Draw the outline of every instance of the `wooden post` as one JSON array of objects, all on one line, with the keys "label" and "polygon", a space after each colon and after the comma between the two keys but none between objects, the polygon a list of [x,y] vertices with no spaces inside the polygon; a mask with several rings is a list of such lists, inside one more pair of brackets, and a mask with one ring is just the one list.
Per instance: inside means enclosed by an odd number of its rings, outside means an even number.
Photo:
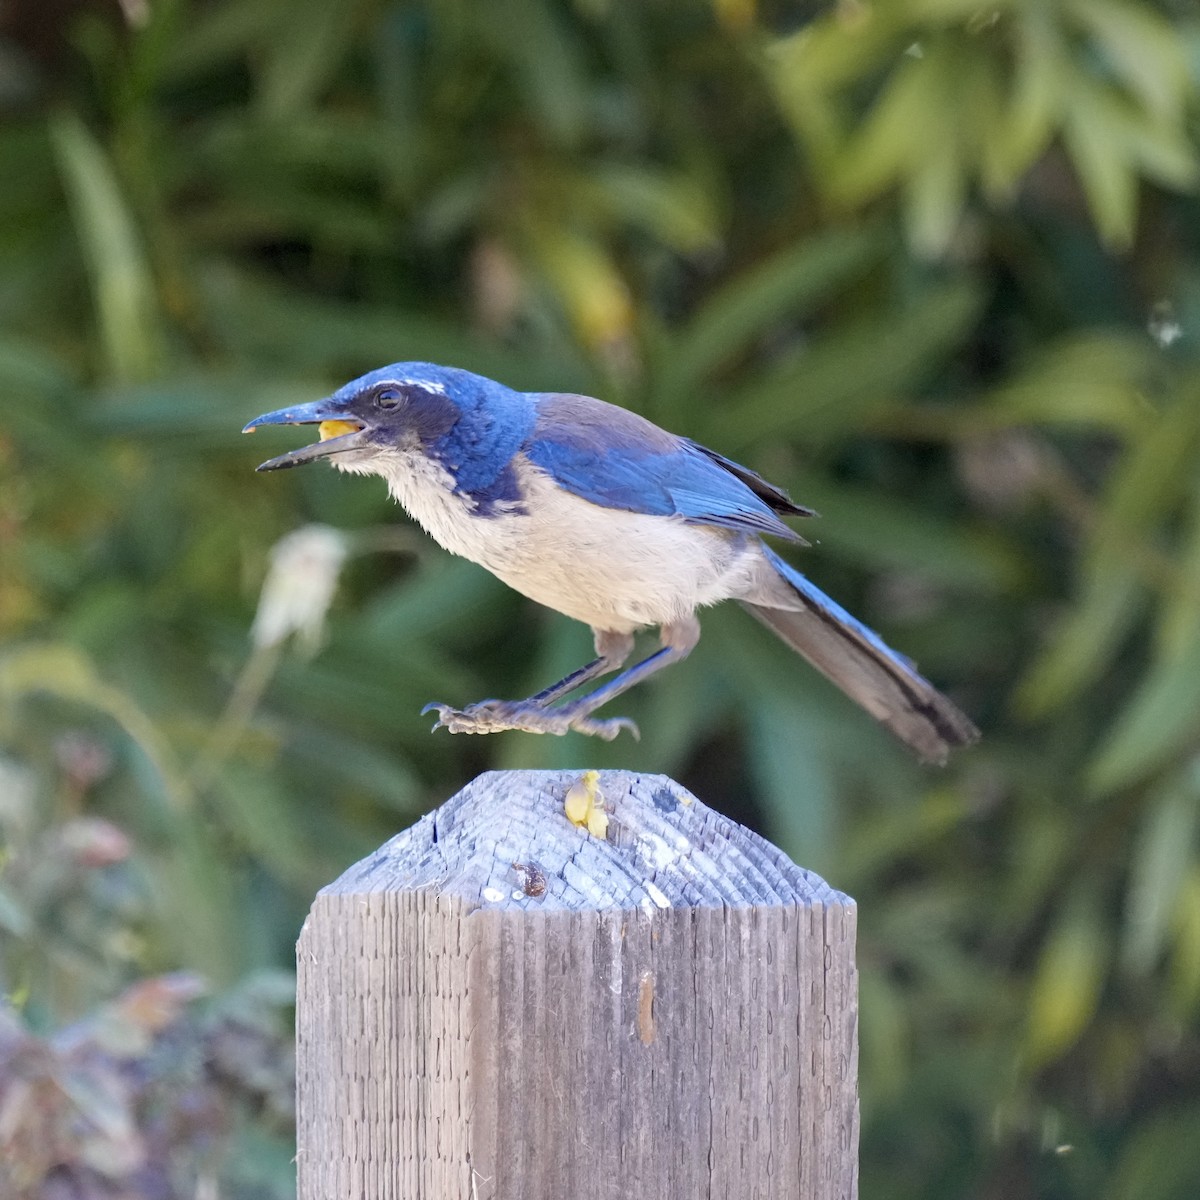
[{"label": "wooden post", "polygon": [[850,1200],[857,1196],[858,1106],[854,903],[756,835],[707,808],[667,777],[611,771],[598,775],[609,824],[603,840],[568,822],[562,804],[580,772],[487,773],[320,892],[300,937],[298,949],[298,1167],[300,1200]]}]

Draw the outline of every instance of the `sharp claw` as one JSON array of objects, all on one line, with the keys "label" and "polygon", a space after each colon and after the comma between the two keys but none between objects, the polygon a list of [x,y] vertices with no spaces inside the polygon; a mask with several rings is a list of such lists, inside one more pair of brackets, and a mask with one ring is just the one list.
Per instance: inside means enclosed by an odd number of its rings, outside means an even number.
[{"label": "sharp claw", "polygon": [[420,711],[420,715],[425,715],[435,711],[438,713],[438,718],[430,728],[430,732],[434,733],[441,727],[446,724],[447,714],[453,711],[448,706],[436,702],[432,702],[425,705]]},{"label": "sharp claw", "polygon": [[429,713],[438,713],[438,718],[430,727],[430,733],[436,733],[444,727],[452,733],[458,732],[454,726],[454,720],[457,715],[459,719],[468,714],[458,712],[457,708],[452,708],[447,704],[440,704],[434,701],[421,709],[421,717]]},{"label": "sharp claw", "polygon": [[627,718],[594,719],[586,715],[572,717],[568,711],[548,709],[522,702],[512,703],[485,699],[460,711],[448,705],[434,702],[422,707],[422,715],[437,711],[438,719],[432,727],[431,732],[444,727],[452,733],[484,734],[510,730],[561,735],[571,730],[612,742],[623,729],[628,729],[636,740],[640,740],[640,733],[635,723]]},{"label": "sharp claw", "polygon": [[614,741],[623,729],[628,730],[640,742],[640,732],[637,726],[630,718],[615,718],[600,720],[592,720],[588,718],[581,718],[570,725],[573,729],[584,734],[599,737],[607,741]]}]

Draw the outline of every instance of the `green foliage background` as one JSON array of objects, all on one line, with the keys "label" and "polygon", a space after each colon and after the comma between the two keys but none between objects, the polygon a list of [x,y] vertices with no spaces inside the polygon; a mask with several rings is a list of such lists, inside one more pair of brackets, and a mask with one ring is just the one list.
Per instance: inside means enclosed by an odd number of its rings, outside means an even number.
[{"label": "green foliage background", "polygon": [[[154,1094],[120,1092],[125,1124],[71,1161],[9,1160],[14,1194],[107,1196],[196,1195],[199,1177],[228,1197],[283,1197],[291,1189],[288,1117],[262,1101],[288,1070],[277,1049],[215,1127],[181,1115],[165,1148],[143,1131],[206,1076],[201,1047],[231,1005],[285,1017],[292,943],[314,889],[487,766],[620,766],[671,773],[710,803],[754,824],[861,903],[863,1196],[1187,1200],[1200,1194],[1200,213],[1195,194],[1200,12],[1184,0],[854,0],[799,6],[745,0],[396,2],[386,0],[133,0],[6,8],[0,34],[0,981],[11,1009],[0,1032],[0,1128],[30,1130],[51,1111],[3,1089],[4,1045],[42,1046],[80,1080],[100,1062],[162,1061],[164,1030],[191,1067]],[[530,693],[588,655],[588,634],[406,531],[379,483],[312,469],[263,478],[251,468],[296,438],[237,435],[249,417],[406,357],[456,363],[521,387],[583,391],[616,401],[750,464],[823,513],[803,568],[959,698],[986,736],[943,771],[925,770],[735,608],[708,613],[697,653],[620,705],[644,731],[634,742],[430,736],[422,703]],[[322,646],[253,644],[250,631],[272,544],[310,521],[346,530],[347,560]],[[217,991],[206,1007],[178,984],[153,1018],[128,999],[135,981],[182,969]],[[80,1086],[64,1102],[99,1124],[117,1093]],[[158,1154],[171,1191],[151,1191],[145,1165]]]}]

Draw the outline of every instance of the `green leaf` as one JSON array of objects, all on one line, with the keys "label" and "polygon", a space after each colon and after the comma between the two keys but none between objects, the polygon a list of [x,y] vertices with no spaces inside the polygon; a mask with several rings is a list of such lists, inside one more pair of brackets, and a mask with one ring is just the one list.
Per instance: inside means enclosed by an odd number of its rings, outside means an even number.
[{"label": "green leaf", "polygon": [[276,3],[277,16],[259,55],[259,107],[262,115],[269,123],[288,118],[312,105],[340,64],[349,47],[354,28],[354,3],[329,3],[324,0],[287,0],[286,4]]},{"label": "green leaf", "polygon": [[390,303],[365,306],[285,288],[259,273],[222,270],[211,271],[201,282],[223,342],[239,356],[258,362],[284,361],[288,378],[298,378],[303,371],[338,372],[326,385],[344,383],[346,378],[384,363],[409,359],[452,363],[527,390],[586,390],[594,379],[577,361],[510,350],[472,335],[462,323],[443,319],[423,310]]},{"label": "green leaf", "polygon": [[898,1099],[903,1093],[911,1076],[914,1037],[910,1027],[906,1005],[908,998],[906,989],[890,980],[885,973],[869,964],[861,969],[859,991],[861,1057],[873,1062],[872,1075],[873,1092]]},{"label": "green leaf", "polygon": [[[1024,570],[1011,545],[985,531],[876,492],[837,484],[809,471],[795,494],[821,514],[821,520],[805,523],[801,532],[820,543],[820,555],[874,569],[890,569],[915,573],[942,586],[996,593],[1015,587]],[[805,552],[789,553],[788,557],[803,569]]]},{"label": "green leaf", "polygon": [[1194,488],[1188,500],[1175,560],[1179,570],[1179,576],[1175,586],[1164,595],[1155,632],[1157,654],[1164,659],[1176,657],[1187,650],[1195,639],[1197,627],[1200,623],[1200,488]]},{"label": "green leaf", "polygon": [[564,146],[576,144],[585,127],[587,94],[583,62],[584,52],[570,24],[561,18],[555,8],[533,0],[507,0],[505,4],[487,5],[474,19],[485,29],[506,65],[516,87],[543,130]]},{"label": "green leaf", "polygon": [[980,313],[984,296],[969,280],[963,279],[924,290],[898,311],[889,307],[841,324],[825,336],[737,390],[725,405],[712,412],[702,433],[707,442],[729,453],[760,439],[788,435],[811,439],[856,426],[866,410],[920,383],[965,337]]},{"label": "green leaf", "polygon": [[1139,436],[1148,423],[1145,384],[1157,367],[1154,349],[1147,339],[1113,330],[1064,336],[1043,347],[1022,369],[989,395],[989,403],[1005,424],[1033,424],[1086,430],[1090,428],[1125,435]]},{"label": "green leaf", "polygon": [[[9,936],[22,939],[30,937],[36,927],[30,914],[20,900],[10,893],[7,888],[0,887],[0,928]],[[0,1001],[8,1002],[8,997],[0,995]]]},{"label": "green leaf", "polygon": [[354,637],[366,636],[370,641],[385,645],[389,640],[420,643],[468,625],[479,633],[502,627],[503,616],[493,613],[498,588],[495,580],[481,567],[464,559],[453,557],[433,547],[417,568],[399,585],[379,591],[362,613],[362,631],[355,631]]},{"label": "green leaf", "polygon": [[1186,394],[1142,424],[1141,435],[1130,447],[1113,475],[1091,530],[1085,556],[1083,594],[1043,656],[1035,664],[1020,690],[1019,700],[1031,714],[1044,713],[1095,679],[1108,663],[1137,614],[1144,593],[1146,570],[1138,554],[1143,545],[1152,541],[1152,530],[1173,508],[1192,471],[1193,458],[1200,435],[1200,407]]},{"label": "green leaf", "polygon": [[[354,741],[331,735],[322,729],[310,727],[300,731],[286,749],[286,757],[295,768],[295,775],[318,785],[319,790],[343,793],[350,789],[364,791],[383,808],[404,818],[414,819],[421,814],[427,801],[424,783],[415,772],[412,762],[394,750],[386,752],[361,739]],[[304,862],[311,862],[311,848]]]},{"label": "green leaf", "polygon": [[217,985],[230,983],[244,971],[247,943],[243,931],[249,914],[243,906],[246,900],[233,861],[226,853],[217,832],[204,820],[188,819],[178,822],[170,841],[146,860],[164,941],[167,960],[197,971]]},{"label": "green leaf", "polygon": [[63,391],[75,382],[75,376],[68,363],[50,348],[30,338],[0,336],[0,406],[11,406],[15,409],[28,403],[28,396],[51,397]]},{"label": "green leaf", "polygon": [[924,161],[909,173],[905,188],[905,210],[906,226],[911,243],[918,254],[928,258],[939,258],[945,253],[956,230],[965,200],[967,180],[960,157],[953,143],[947,140],[939,145],[936,153],[927,153]]},{"label": "green leaf", "polygon": [[1170,963],[1169,994],[1175,1014],[1185,1020],[1191,1020],[1200,1006],[1200,867],[1194,864],[1189,867],[1180,890],[1173,922],[1172,953]]},{"label": "green leaf", "polygon": [[1144,538],[1148,529],[1158,523],[1191,481],[1194,452],[1200,440],[1200,405],[1191,391],[1174,398],[1158,411],[1147,406],[1137,439],[1133,441],[1119,466],[1113,472],[1087,552],[1094,563],[1110,564],[1127,558],[1131,547]]},{"label": "green leaf", "polygon": [[158,371],[163,353],[157,298],[134,215],[127,204],[114,170],[100,145],[78,118],[63,112],[51,120],[50,129],[60,169],[74,217],[77,235],[91,274],[94,302],[111,373],[120,380],[145,379]]},{"label": "green leaf", "polygon": [[1181,191],[1191,191],[1198,179],[1198,164],[1195,146],[1186,130],[1154,123],[1148,120],[1141,120],[1129,132],[1129,150],[1131,158],[1139,164],[1147,177],[1166,187]]},{"label": "green leaf", "polygon": [[1188,746],[1200,741],[1200,639],[1199,635],[1185,651],[1157,661],[1143,680],[1103,741],[1103,748],[1088,772],[1089,785],[1098,792],[1109,792],[1142,777]]},{"label": "green leaf", "polygon": [[285,794],[279,778],[265,775],[235,762],[226,764],[209,790],[221,825],[233,838],[238,848],[265,864],[278,879],[310,883],[308,868],[313,858],[297,824],[294,799]]},{"label": "green leaf", "polygon": [[562,227],[539,226],[529,231],[529,243],[540,272],[557,296],[579,339],[585,346],[602,355],[610,353],[632,335],[634,316],[633,296],[614,256],[599,238],[568,231]]},{"label": "green leaf", "polygon": [[1077,21],[1091,31],[1115,69],[1149,112],[1160,119],[1176,121],[1180,118],[1192,87],[1187,62],[1177,30],[1166,20],[1145,4],[1126,3],[1121,0],[1070,0],[1070,8]]},{"label": "green leaf", "polygon": [[831,293],[858,278],[878,259],[885,246],[884,236],[876,226],[857,229],[835,229],[816,239],[806,240],[745,271],[714,292],[679,335],[668,345],[655,391],[676,409],[680,400],[691,399],[695,390],[718,368],[785,321],[796,322],[806,316]]},{"label": "green leaf", "polygon": [[161,779],[164,792],[177,811],[182,811],[191,805],[191,796],[171,749],[157,726],[126,693],[100,679],[90,659],[70,644],[49,642],[17,645],[0,654],[0,703],[14,703],[32,694],[47,694],[103,712],[121,725],[150,761]]},{"label": "green leaf", "polygon": [[1087,581],[1084,592],[1058,627],[1018,688],[1016,698],[1018,710],[1030,717],[1044,716],[1094,681],[1110,662],[1144,608],[1144,590],[1136,573],[1128,569],[1093,573]]},{"label": "green leaf", "polygon": [[1085,191],[1092,214],[1102,238],[1114,248],[1124,249],[1132,240],[1136,209],[1138,180],[1128,153],[1128,113],[1121,108],[1122,101],[1108,90],[1076,74],[1065,93],[1067,105],[1063,130],[1064,144]]},{"label": "green leaf", "polygon": [[1038,9],[1031,7],[1015,32],[1019,47],[1006,101],[1001,101],[986,124],[986,133],[980,150],[983,183],[993,196],[1008,196],[1018,185],[1022,176],[1050,144],[1057,127],[1057,117],[1063,105],[1062,77],[1067,60],[1065,46]]},{"label": "green leaf", "polygon": [[672,173],[621,164],[607,166],[590,173],[585,181],[589,189],[594,189],[611,215],[634,228],[643,229],[666,245],[686,254],[715,250],[718,245],[717,221],[709,185],[684,173]]},{"label": "green leaf", "polygon": [[1123,963],[1128,971],[1141,977],[1150,974],[1164,948],[1193,867],[1196,851],[1196,834],[1200,824],[1200,770],[1193,764],[1154,790],[1146,801],[1147,807],[1133,846],[1122,946]]},{"label": "green leaf", "polygon": [[[241,67],[248,49],[269,38],[279,25],[278,5],[273,0],[262,2],[185,9],[183,14],[186,22],[164,48],[160,70],[164,80],[177,85],[204,79],[209,72]],[[166,6],[156,6],[155,15]]]},{"label": "green leaf", "polygon": [[881,95],[834,163],[826,186],[841,204],[852,205],[871,199],[896,182],[907,178],[927,160],[930,145],[944,144],[954,139],[953,116],[947,109],[940,65],[923,57],[902,56],[891,73]]},{"label": "green leaf", "polygon": [[1195,1129],[1200,1127],[1200,1105],[1185,1103],[1168,1106],[1141,1121],[1124,1141],[1108,1183],[1101,1193],[1102,1200],[1194,1200],[1200,1181],[1200,1144],[1194,1136]]},{"label": "green leaf", "polygon": [[1025,1040],[1025,1050],[1030,1067],[1036,1070],[1061,1057],[1080,1037],[1095,1015],[1107,969],[1109,955],[1100,915],[1090,894],[1079,890],[1068,903],[1066,910],[1042,948],[1029,995]]},{"label": "green leaf", "polygon": [[850,26],[834,15],[820,17],[807,23],[798,31],[771,44],[766,59],[768,74],[788,115],[801,128],[811,133],[814,108],[830,93],[867,75],[879,62],[895,52],[897,32],[889,11],[876,8],[867,19]]}]

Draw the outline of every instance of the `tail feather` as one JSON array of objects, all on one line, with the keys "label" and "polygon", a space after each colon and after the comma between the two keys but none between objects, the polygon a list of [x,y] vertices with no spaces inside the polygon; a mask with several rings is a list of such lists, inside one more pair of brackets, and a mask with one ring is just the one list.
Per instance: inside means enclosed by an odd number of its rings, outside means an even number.
[{"label": "tail feather", "polygon": [[874,632],[853,617],[765,546],[766,558],[804,604],[796,609],[770,606],[743,600],[741,605],[915,751],[924,760],[944,764],[950,749],[977,741],[980,733],[967,716],[918,673],[910,661],[889,648]]}]

